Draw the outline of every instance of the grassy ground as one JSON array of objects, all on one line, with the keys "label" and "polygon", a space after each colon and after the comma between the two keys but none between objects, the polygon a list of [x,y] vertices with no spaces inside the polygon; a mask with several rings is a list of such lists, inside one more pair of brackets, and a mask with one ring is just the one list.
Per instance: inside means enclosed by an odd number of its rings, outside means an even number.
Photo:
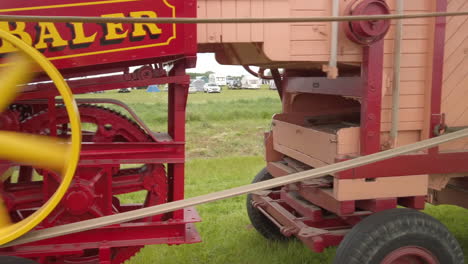
[{"label": "grassy ground", "polygon": [[[151,264],[155,263],[174,264],[203,264],[207,263],[214,264],[228,263],[233,264],[277,264],[290,263],[325,264],[331,262],[335,253],[335,248],[329,248],[323,254],[312,253],[302,244],[296,241],[288,243],[279,243],[266,241],[252,228],[246,215],[245,204],[245,196],[243,196],[196,207],[204,222],[196,224],[204,242],[198,244],[174,246],[158,245],[148,246],[126,264]],[[229,158],[197,159],[187,163],[187,179],[186,190],[187,196],[191,197],[242,185],[249,183],[254,175],[264,166],[263,158],[259,157],[227,157]],[[468,255],[468,231],[465,225],[468,221],[468,210],[452,206],[428,206],[427,212],[443,222],[457,238],[465,249],[465,255]]]},{"label": "grassy ground", "polygon": [[[189,160],[187,164],[186,183],[186,196],[191,197],[250,183],[255,174],[264,166],[262,155],[262,133],[268,130],[272,115],[281,109],[276,91],[260,90],[238,90],[234,91],[224,91],[220,94],[193,94],[189,95],[187,131],[187,147]],[[334,248],[328,249],[322,254],[312,253],[300,243],[295,241],[288,243],[274,243],[266,241],[251,227],[245,211],[245,197],[239,197],[208,204],[196,207],[204,222],[196,224],[204,242],[199,244],[175,246],[158,245],[146,247],[126,264],[181,263],[210,263],[214,264],[223,263],[241,264],[308,263],[315,264],[330,263],[335,252]],[[105,94],[93,95],[84,95],[80,97],[99,97],[119,99],[127,102],[152,129],[163,131],[166,125],[167,93],[147,93],[143,91],[134,91],[129,94],[118,94],[112,91]],[[451,206],[428,206],[426,212],[443,222],[458,239],[468,257],[468,211],[463,209]],[[129,196],[126,201],[139,200],[142,197]]]},{"label": "grassy ground", "polygon": [[[187,146],[188,158],[208,158],[228,156],[253,156],[262,155],[262,144],[263,132],[268,130],[273,114],[278,113],[281,109],[279,98],[276,91],[264,90],[225,90],[220,94],[210,94],[198,93],[189,95],[187,110]],[[166,131],[167,123],[167,92],[153,93],[147,93],[143,90],[135,90],[127,94],[120,94],[115,91],[109,91],[104,94],[89,94],[78,96],[82,98],[109,98],[122,100],[131,106],[136,112],[150,127],[154,131]]]}]

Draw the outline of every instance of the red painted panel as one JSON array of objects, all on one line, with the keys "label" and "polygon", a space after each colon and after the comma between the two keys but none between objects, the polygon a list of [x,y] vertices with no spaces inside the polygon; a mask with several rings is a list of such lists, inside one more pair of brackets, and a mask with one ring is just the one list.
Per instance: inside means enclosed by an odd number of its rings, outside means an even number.
[{"label": "red painted panel", "polygon": [[[110,23],[106,24],[54,23],[26,23],[20,22],[14,23],[0,22],[0,28],[11,32],[42,52],[46,56],[60,69],[130,61],[135,65],[141,60],[152,58],[179,55],[196,55],[196,25],[181,24],[177,25],[165,24],[126,24]],[[73,16],[88,16],[99,17],[103,16],[132,17],[196,17],[196,0],[174,0],[169,2],[165,0],[109,0],[93,1],[75,0],[71,1],[55,0],[30,1],[19,0],[17,1],[0,1],[0,14],[5,15]],[[0,54],[13,51],[8,43],[0,43]]]}]

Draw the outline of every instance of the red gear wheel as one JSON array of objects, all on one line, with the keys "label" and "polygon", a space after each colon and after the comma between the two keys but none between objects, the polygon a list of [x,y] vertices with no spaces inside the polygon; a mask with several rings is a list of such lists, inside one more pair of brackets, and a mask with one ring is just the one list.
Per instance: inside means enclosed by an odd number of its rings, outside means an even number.
[{"label": "red gear wheel", "polygon": [[[130,168],[122,169],[118,166],[113,166],[107,170],[97,167],[78,167],[73,182],[63,200],[46,220],[42,222],[40,228],[49,227],[130,210],[121,205],[117,195],[147,190],[147,195],[140,207],[145,207],[167,202],[167,180],[164,166],[160,164],[146,164],[139,168]],[[94,128],[83,132],[83,142],[147,142],[152,141],[151,137],[134,121],[113,110],[93,105],[80,105],[79,109],[81,120],[85,128]],[[11,211],[34,207],[41,203],[45,197],[52,194],[60,180],[55,173],[43,170],[35,170],[44,177],[42,182],[33,181],[33,174],[34,170],[29,167],[21,167],[25,172],[19,180],[23,187],[19,189],[15,184],[7,183],[1,191]],[[57,256],[40,258],[41,263],[50,264],[55,263],[88,264],[99,263],[99,249],[86,249],[82,255]],[[20,131],[36,134],[50,134],[50,117],[48,112],[44,111],[25,119],[20,126]],[[122,263],[140,250],[141,246],[111,248],[112,264]],[[68,117],[65,108],[57,107],[55,115],[55,122],[57,126],[57,134],[62,137],[68,137]],[[156,221],[161,220],[162,216],[153,216],[140,221]],[[106,188],[111,181],[112,188]],[[27,193],[27,199],[18,199],[18,197],[24,198]],[[128,181],[132,183],[129,189]],[[15,202],[21,200],[21,205]],[[110,194],[107,190],[111,189]]]}]

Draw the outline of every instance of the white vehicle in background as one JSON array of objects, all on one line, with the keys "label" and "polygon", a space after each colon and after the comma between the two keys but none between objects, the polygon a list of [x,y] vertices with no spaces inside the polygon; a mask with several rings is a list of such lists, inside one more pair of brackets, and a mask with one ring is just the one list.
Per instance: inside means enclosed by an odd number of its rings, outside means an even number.
[{"label": "white vehicle in background", "polygon": [[191,85],[189,87],[189,93],[197,93],[198,91],[196,87]]},{"label": "white vehicle in background", "polygon": [[226,79],[226,85],[228,86],[232,86],[235,80],[236,79],[232,76],[227,76]]},{"label": "white vehicle in background", "polygon": [[123,89],[119,89],[118,92],[119,93],[130,93],[132,89],[130,88],[121,88]]},{"label": "white vehicle in background", "polygon": [[227,76],[226,80],[227,80],[226,82],[229,89],[241,89],[242,87],[242,85],[241,81],[242,77]]},{"label": "white vehicle in background", "polygon": [[247,89],[260,89],[262,84],[262,80],[256,77],[252,76],[244,76],[242,79],[241,84],[242,82],[242,88]]},{"label": "white vehicle in background", "polygon": [[192,81],[190,85],[191,86],[195,87],[198,92],[202,92],[204,91],[204,87],[206,83],[201,79],[197,79],[193,81]]},{"label": "white vehicle in background", "polygon": [[205,84],[204,88],[204,92],[207,93],[220,93],[221,91],[221,90],[220,86],[215,83],[209,83]]},{"label": "white vehicle in background", "polygon": [[226,76],[218,74],[211,74],[209,77],[209,83],[214,83],[219,86],[226,86],[227,84],[227,80]]}]

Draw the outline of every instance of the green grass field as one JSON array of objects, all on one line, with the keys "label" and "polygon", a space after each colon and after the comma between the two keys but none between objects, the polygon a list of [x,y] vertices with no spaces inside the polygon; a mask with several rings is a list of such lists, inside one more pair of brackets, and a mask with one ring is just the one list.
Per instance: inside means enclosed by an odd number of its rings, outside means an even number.
[{"label": "green grass field", "polygon": [[[189,94],[187,130],[187,148],[189,160],[186,167],[186,197],[192,197],[250,183],[257,172],[265,165],[262,158],[263,150],[263,132],[268,130],[272,115],[280,111],[281,107],[276,91],[260,90],[254,91],[244,90],[224,91],[220,94]],[[299,242],[275,243],[264,240],[251,226],[245,212],[245,197],[243,196],[196,207],[204,222],[196,224],[204,242],[199,244],[174,246],[158,245],[145,247],[140,253],[126,263],[129,264],[178,263],[176,264],[197,263],[218,264],[222,263],[243,264],[305,263],[318,264],[330,263],[336,250],[332,247],[321,254],[312,253]],[[98,97],[119,99],[129,104],[153,130],[166,130],[167,93],[147,93],[143,91],[133,91],[129,94],[121,94],[111,91],[104,94],[88,94],[79,97]],[[454,206],[429,206],[425,211],[444,223],[457,238],[468,257],[468,211]],[[126,197],[128,202],[141,197]]]}]

